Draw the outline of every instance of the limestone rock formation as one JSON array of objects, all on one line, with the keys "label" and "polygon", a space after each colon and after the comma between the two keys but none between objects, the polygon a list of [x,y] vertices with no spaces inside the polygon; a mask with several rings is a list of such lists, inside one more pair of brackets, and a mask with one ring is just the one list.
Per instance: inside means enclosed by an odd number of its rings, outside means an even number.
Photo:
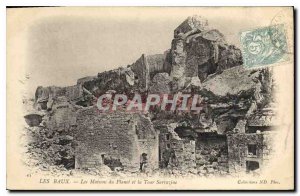
[{"label": "limestone rock formation", "polygon": [[235,95],[241,92],[249,90],[255,88],[257,83],[255,82],[255,78],[258,76],[259,72],[252,72],[251,70],[247,70],[243,67],[239,66],[234,68],[223,71],[221,74],[215,74],[208,77],[206,81],[202,83],[202,87],[207,90],[218,96],[225,96],[229,94]]},{"label": "limestone rock formation", "polygon": [[[35,96],[35,110],[45,112],[43,116],[37,115],[33,112],[24,117],[34,138],[29,146],[31,157],[40,157],[49,164],[62,165],[67,169],[74,168],[105,168],[109,170],[121,170],[132,167],[135,172],[139,169],[139,161],[147,156],[153,166],[157,167],[160,156],[160,167],[171,168],[180,167],[185,171],[203,176],[209,175],[215,172],[228,173],[228,150],[226,146],[227,135],[237,132],[245,132],[246,121],[251,118],[254,123],[261,118],[251,116],[255,112],[260,111],[264,114],[269,111],[262,110],[272,99],[272,74],[269,69],[255,71],[243,69],[242,62],[242,52],[236,47],[227,43],[224,35],[216,29],[210,27],[204,17],[194,16],[188,18],[174,30],[174,37],[171,44],[171,48],[163,54],[149,55],[144,54],[134,62],[126,67],[122,67],[96,74],[97,76],[85,77],[78,80],[76,85],[65,87],[38,87]],[[176,111],[162,111],[156,107],[148,113],[126,113],[121,109],[115,112],[103,113],[95,109],[96,98],[106,93],[119,94],[127,94],[130,100],[132,94],[139,93],[145,96],[152,93],[161,94],[196,94],[201,96],[201,109],[199,113]],[[43,152],[49,154],[48,158]]]},{"label": "limestone rock formation", "polygon": [[170,86],[171,80],[168,74],[169,73],[158,73],[153,77],[149,90],[150,93],[164,94],[165,92],[166,94],[171,92]]},{"label": "limestone rock formation", "polygon": [[171,48],[172,64],[171,77],[174,79],[179,81],[179,89],[184,84],[181,80],[182,77],[191,77],[198,76],[202,82],[207,76],[216,72],[217,71],[222,71],[229,68],[243,64],[242,63],[242,58],[241,51],[234,46],[226,43],[224,35],[215,29],[210,29],[207,21],[201,17],[193,16],[195,17],[190,17],[185,21],[175,30]]},{"label": "limestone rock formation", "polygon": [[138,90],[143,92],[148,90],[150,83],[154,76],[158,73],[167,72],[168,66],[165,62],[166,57],[167,53],[164,54],[146,55],[143,54],[136,62],[129,66],[129,68],[133,71],[135,76],[134,78],[134,82],[137,87]]},{"label": "limestone rock formation", "polygon": [[205,18],[200,16],[194,15],[189,17],[177,27],[174,31],[174,36],[179,36],[188,33],[192,31],[196,32],[199,31],[201,32],[207,30],[208,26],[208,22]]}]

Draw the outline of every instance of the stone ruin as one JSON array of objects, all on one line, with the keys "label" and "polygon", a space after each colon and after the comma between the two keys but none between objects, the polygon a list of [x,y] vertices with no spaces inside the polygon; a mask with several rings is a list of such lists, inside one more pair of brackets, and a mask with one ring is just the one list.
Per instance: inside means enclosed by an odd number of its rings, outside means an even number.
[{"label": "stone ruin", "polygon": [[[139,171],[141,159],[146,159],[148,167],[154,170],[160,168],[174,171],[187,172],[194,175],[207,176],[216,174],[225,175],[229,173],[243,171],[249,172],[258,169],[272,152],[271,140],[273,127],[273,123],[266,124],[273,110],[265,108],[273,101],[272,94],[274,87],[271,70],[267,69],[255,70],[246,70],[242,65],[242,52],[235,46],[227,43],[223,34],[216,29],[210,27],[206,19],[199,16],[193,16],[188,18],[174,30],[174,37],[171,43],[171,48],[163,54],[151,55],[143,55],[134,63],[125,67],[99,73],[95,76],[91,76],[79,79],[76,85],[67,87],[57,87],[53,86],[37,88],[33,105],[35,113],[26,114],[25,118],[28,125],[29,136],[28,153],[30,158],[36,160],[35,165],[45,169],[52,165],[61,165],[68,169],[81,169],[101,168],[104,164],[112,170],[129,170]],[[203,109],[197,114],[178,111],[162,111],[156,109],[146,114],[140,113],[127,113],[121,110],[108,113],[101,113],[95,108],[96,98],[107,92],[120,93],[128,95],[138,93],[146,95],[152,93],[194,93],[203,96]],[[260,117],[267,116],[261,122]]]},{"label": "stone ruin", "polygon": [[[139,168],[140,158],[143,153],[147,154],[148,163],[151,168],[158,168],[158,132],[154,129],[150,119],[140,114],[127,114],[121,111],[109,114],[103,113],[98,113],[96,108],[92,107],[93,108],[79,110],[77,114],[77,124],[78,122],[76,138],[78,148],[76,149],[75,164],[75,168],[78,169],[96,167],[105,163],[106,160],[114,160],[119,162],[118,167],[135,168]],[[112,169],[115,167],[112,163],[107,165]]]}]

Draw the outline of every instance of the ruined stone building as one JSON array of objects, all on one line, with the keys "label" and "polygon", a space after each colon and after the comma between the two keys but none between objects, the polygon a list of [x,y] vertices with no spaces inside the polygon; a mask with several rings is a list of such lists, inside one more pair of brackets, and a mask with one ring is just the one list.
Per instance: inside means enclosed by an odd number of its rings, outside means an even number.
[{"label": "ruined stone building", "polygon": [[273,113],[274,108],[270,108],[266,107],[254,113],[247,121],[246,126],[244,130],[236,130],[235,129],[236,133],[231,133],[227,135],[228,141],[228,150],[229,168],[230,172],[245,172],[258,171],[262,168],[267,165],[272,154],[274,154],[274,149],[271,147],[275,144],[272,143],[274,138],[276,134],[276,118],[274,112]]},{"label": "ruined stone building", "polygon": [[147,117],[139,114],[130,114],[120,111],[109,114],[102,114],[97,111],[96,107],[85,109],[77,111],[77,123],[78,123],[76,136],[77,146],[75,156],[75,169],[84,169],[98,167],[105,164],[112,168],[114,167],[113,163],[106,164],[104,160],[115,161],[119,162],[119,167],[132,168],[139,168],[140,158],[143,153],[147,154],[148,166],[153,169],[158,168],[158,135],[151,122]]},{"label": "ruined stone building", "polygon": [[167,127],[158,127],[159,130],[161,130],[160,135],[160,142],[159,146],[160,150],[160,163],[161,168],[173,168],[196,174],[204,175],[215,174],[224,174],[228,172],[228,154],[227,139],[225,135],[220,135],[215,132],[198,132],[194,129],[190,127],[186,127],[180,126],[176,123],[172,123]]},{"label": "ruined stone building", "polygon": [[185,130],[186,135],[180,135],[175,131],[177,124],[173,123],[166,127],[159,127],[160,131],[161,130],[159,138],[160,159],[160,164],[161,168],[174,168],[183,169],[194,168],[196,167],[195,156],[195,137],[194,139],[195,134],[189,130]]},{"label": "ruined stone building", "polygon": [[[40,111],[44,114],[30,114],[25,116],[26,121],[30,127],[40,126],[41,130],[51,134],[50,142],[46,139],[47,144],[44,151],[59,153],[60,157],[53,159],[51,163],[64,165],[69,168],[84,169],[95,168],[105,165],[113,170],[117,167],[126,170],[132,168],[137,171],[140,167],[141,158],[147,161],[149,169],[170,168],[201,175],[224,174],[229,172],[250,171],[260,168],[264,165],[272,151],[271,140],[273,136],[274,122],[273,108],[265,106],[261,108],[255,107],[264,103],[270,95],[263,94],[266,78],[270,77],[266,72],[258,70],[246,70],[242,65],[242,53],[238,48],[227,43],[223,34],[216,29],[210,27],[206,19],[199,16],[189,17],[174,30],[174,36],[169,49],[164,54],[148,55],[144,54],[132,64],[79,79],[76,85],[65,87],[38,87],[36,91],[34,107],[36,111]],[[108,92],[126,94],[129,98],[136,93],[144,95],[155,93],[159,94],[194,93],[203,97],[203,108],[199,114],[187,114],[176,111],[150,111],[149,114],[130,113],[120,110],[114,112],[100,113],[95,106],[98,97]],[[51,148],[58,144],[54,150]]]},{"label": "ruined stone building", "polygon": [[198,139],[196,143],[196,162],[199,173],[204,175],[215,174],[223,175],[227,173],[228,171],[228,150],[227,139],[225,135],[221,135],[215,132],[210,132],[212,133],[203,132],[205,133],[198,133]]},{"label": "ruined stone building", "polygon": [[201,175],[217,174],[236,173],[242,172],[247,173],[254,171],[258,172],[262,168],[267,165],[274,152],[273,145],[273,140],[276,135],[276,119],[272,108],[264,108],[261,110],[256,112],[247,119],[244,124],[238,125],[239,129],[235,129],[231,132],[220,134],[217,132],[200,132],[195,129],[190,128],[184,129],[176,126],[162,127],[158,127],[161,131],[160,136],[160,154],[161,168],[166,168],[170,164],[178,169],[184,169],[188,171],[194,171],[196,168],[196,172]]}]

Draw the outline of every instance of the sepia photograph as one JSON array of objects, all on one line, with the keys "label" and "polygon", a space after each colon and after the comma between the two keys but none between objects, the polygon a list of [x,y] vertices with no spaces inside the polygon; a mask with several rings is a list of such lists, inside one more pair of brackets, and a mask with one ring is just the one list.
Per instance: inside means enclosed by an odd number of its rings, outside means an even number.
[{"label": "sepia photograph", "polygon": [[24,8],[7,7],[6,11],[7,45],[7,128],[6,132],[7,190],[291,190],[295,189],[294,124],[294,78],[294,7],[30,7]]}]

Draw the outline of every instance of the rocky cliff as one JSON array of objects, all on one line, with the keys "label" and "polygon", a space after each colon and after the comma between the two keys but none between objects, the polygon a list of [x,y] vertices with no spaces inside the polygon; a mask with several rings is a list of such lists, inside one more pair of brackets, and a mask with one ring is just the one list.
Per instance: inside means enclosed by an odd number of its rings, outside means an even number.
[{"label": "rocky cliff", "polygon": [[[96,76],[79,79],[76,85],[67,87],[38,87],[36,91],[34,108],[45,113],[41,121],[41,116],[33,115],[25,117],[30,127],[35,127],[38,137],[47,142],[42,148],[46,152],[53,155],[52,159],[48,157],[48,162],[54,164],[63,164],[66,168],[74,167],[74,153],[72,149],[76,144],[78,122],[80,111],[87,109],[96,103],[96,98],[107,92],[122,93],[130,96],[135,93],[147,94],[149,93],[168,94],[183,93],[190,93],[202,95],[203,99],[201,112],[196,114],[177,111],[172,112],[168,111],[152,110],[149,115],[154,127],[158,129],[159,125],[167,125],[173,123],[187,123],[193,132],[199,133],[206,132],[217,132],[217,134],[224,135],[234,129],[238,123],[246,119],[250,113],[270,102],[269,97],[272,89],[271,72],[267,70],[252,71],[243,69],[242,63],[242,53],[237,47],[227,43],[224,35],[216,29],[210,26],[205,18],[198,16],[193,16],[188,18],[174,30],[174,35],[170,49],[163,54],[149,55],[144,54],[131,65],[100,73]],[[33,146],[40,149],[36,139]],[[80,130],[84,129],[85,124],[80,124]],[[54,156],[55,151],[59,152],[59,156]],[[53,132],[51,136],[46,135]]]}]

